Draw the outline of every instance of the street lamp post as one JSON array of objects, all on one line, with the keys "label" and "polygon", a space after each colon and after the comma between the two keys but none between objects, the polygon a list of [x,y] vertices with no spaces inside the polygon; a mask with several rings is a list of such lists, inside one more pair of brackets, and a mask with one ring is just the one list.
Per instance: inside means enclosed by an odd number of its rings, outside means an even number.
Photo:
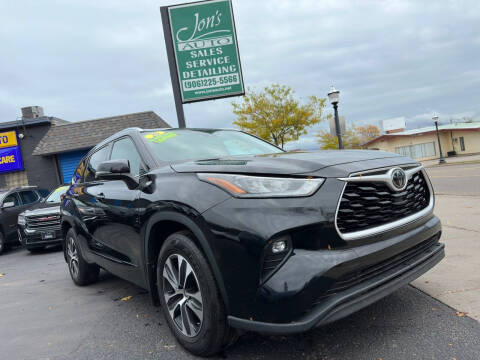
[{"label": "street lamp post", "polygon": [[341,134],[340,123],[338,113],[339,91],[337,90],[332,86],[329,91],[328,96],[330,102],[333,106],[334,110],[335,122],[336,133],[338,140],[338,147],[339,149],[343,149],[343,143]]},{"label": "street lamp post", "polygon": [[439,160],[439,164],[443,164],[446,162],[444,158],[443,157],[441,145],[439,133],[438,124],[438,116],[434,114],[433,118],[432,118],[435,124],[437,137],[439,150],[440,156]]}]

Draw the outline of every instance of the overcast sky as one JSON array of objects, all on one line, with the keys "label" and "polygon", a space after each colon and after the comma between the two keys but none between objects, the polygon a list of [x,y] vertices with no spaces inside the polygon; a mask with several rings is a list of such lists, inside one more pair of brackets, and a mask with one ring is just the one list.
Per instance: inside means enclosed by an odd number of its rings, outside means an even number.
[{"label": "overcast sky", "polygon": [[[480,0],[384,0],[295,0],[233,0],[245,86],[258,89],[273,82],[293,86],[299,97],[305,98],[310,95],[325,96],[332,84],[341,91],[339,108],[349,124],[375,123],[394,117],[405,117],[409,128],[418,127],[429,123],[433,112],[438,113],[442,121],[467,116],[480,120]],[[79,1],[67,0],[1,0],[0,5],[0,121],[12,121],[21,115],[20,107],[32,105],[43,105],[46,115],[76,121],[149,110],[153,110],[173,126],[177,125],[159,10],[159,6],[186,2],[171,0],[83,0]],[[233,127],[232,98],[185,105],[187,127]],[[308,147],[314,143],[315,128],[299,144]]]}]

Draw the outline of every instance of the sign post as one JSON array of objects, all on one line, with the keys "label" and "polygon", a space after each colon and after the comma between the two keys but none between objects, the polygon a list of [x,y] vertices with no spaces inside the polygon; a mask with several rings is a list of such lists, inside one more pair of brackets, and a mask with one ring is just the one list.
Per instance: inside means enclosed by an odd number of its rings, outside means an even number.
[{"label": "sign post", "polygon": [[199,2],[168,6],[160,8],[171,77],[178,119],[180,127],[185,127],[183,104],[188,103],[241,95],[245,93],[231,0],[211,0]]}]

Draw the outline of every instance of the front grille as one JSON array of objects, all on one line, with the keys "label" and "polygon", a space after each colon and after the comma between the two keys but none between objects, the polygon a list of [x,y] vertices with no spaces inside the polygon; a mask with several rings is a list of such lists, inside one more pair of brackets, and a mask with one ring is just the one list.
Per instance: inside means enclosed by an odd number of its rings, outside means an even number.
[{"label": "front grille", "polygon": [[28,229],[43,230],[60,230],[60,222],[61,220],[59,215],[41,215],[43,216],[26,217],[26,226]]},{"label": "front grille", "polygon": [[424,209],[429,205],[430,193],[426,180],[420,170],[412,176],[408,182],[405,190],[397,192],[392,190],[383,182],[364,182],[360,183],[350,182],[346,185],[337,214],[337,226],[339,231],[344,234],[368,229],[390,223],[416,213]]},{"label": "front grille", "polygon": [[357,271],[346,274],[336,281],[325,294],[322,298],[355,286],[359,284],[382,274],[389,270],[408,262],[425,251],[427,251],[439,241],[440,234],[437,234],[415,246],[410,248],[399,254],[386,260],[380,262]]}]

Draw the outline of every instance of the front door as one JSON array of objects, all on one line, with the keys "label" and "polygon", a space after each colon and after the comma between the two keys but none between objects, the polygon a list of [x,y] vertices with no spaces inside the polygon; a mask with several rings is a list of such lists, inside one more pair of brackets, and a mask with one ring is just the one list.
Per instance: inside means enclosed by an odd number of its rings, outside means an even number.
[{"label": "front door", "polygon": [[[92,253],[98,257],[95,261],[112,273],[129,280],[141,286],[145,284],[141,262],[141,243],[140,228],[138,224],[138,211],[136,207],[139,195],[139,190],[130,190],[124,182],[119,180],[95,180],[95,172],[100,162],[106,160],[105,154],[99,154],[100,150],[91,156],[87,164],[81,194],[77,199],[84,208],[81,210],[83,222],[89,233],[88,245]],[[131,138],[125,137],[113,142],[110,159],[125,159],[129,161],[132,175],[137,176],[145,168],[138,152]],[[105,149],[105,153],[111,152]]]}]

